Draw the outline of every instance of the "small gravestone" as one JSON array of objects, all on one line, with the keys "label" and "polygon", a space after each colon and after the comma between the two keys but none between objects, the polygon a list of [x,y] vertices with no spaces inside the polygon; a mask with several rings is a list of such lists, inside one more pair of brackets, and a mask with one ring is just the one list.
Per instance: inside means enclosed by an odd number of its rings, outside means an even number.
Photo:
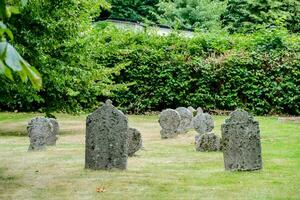
[{"label": "small gravestone", "polygon": [[94,169],[109,169],[114,168],[125,169],[127,168],[128,148],[127,140],[128,124],[128,120],[126,116],[120,111],[113,106],[111,101],[107,99],[106,103],[96,110],[91,114],[87,116],[86,123],[86,140],[85,163],[85,168]]},{"label": "small gravestone", "polygon": [[195,116],[197,117],[194,117],[193,122],[194,129],[200,134],[204,134],[205,133],[210,132],[212,131],[214,127],[214,123],[213,119],[211,115],[207,113],[200,113]]},{"label": "small gravestone", "polygon": [[56,140],[57,142],[58,136],[57,138],[59,131],[59,125],[56,119],[52,118],[49,118],[50,122],[52,125],[52,129],[53,131],[47,136],[46,140],[46,144],[51,146],[52,145],[56,145]]},{"label": "small gravestone", "polygon": [[235,171],[244,171],[257,170],[262,168],[261,146],[260,139],[260,134],[259,123],[250,115],[246,111],[238,109],[230,114],[230,116],[221,127],[222,135],[222,146],[224,158],[225,169]]},{"label": "small gravestone", "polygon": [[180,107],[175,110],[179,113],[180,117],[180,124],[177,130],[177,133],[186,133],[190,127],[192,122],[193,115],[188,109],[183,107]]},{"label": "small gravestone", "polygon": [[198,137],[196,137],[196,151],[202,151],[200,152],[211,151],[217,151],[221,150],[220,139],[218,136],[213,133],[205,133],[201,135],[198,135]]},{"label": "small gravestone", "polygon": [[141,134],[137,129],[133,128],[129,128],[128,133],[128,156],[133,156],[138,150],[142,148],[142,139]]},{"label": "small gravestone", "polygon": [[28,150],[29,151],[37,151],[44,150],[46,149],[47,141],[47,137],[52,134],[53,130],[53,126],[50,120],[46,118],[39,117],[32,119],[28,124],[27,128],[29,139],[30,137],[30,144]]},{"label": "small gravestone", "polygon": [[194,117],[197,113],[197,111],[191,106],[190,105],[187,109],[193,114]]},{"label": "small gravestone", "polygon": [[196,110],[196,113],[199,114],[203,114],[203,109],[200,107],[199,106]]},{"label": "small gravestone", "polygon": [[180,124],[180,116],[178,112],[172,109],[165,109],[167,110],[163,110],[160,114],[159,122],[162,129],[160,132],[161,136],[162,139],[171,138],[173,138],[177,136],[177,130]]}]

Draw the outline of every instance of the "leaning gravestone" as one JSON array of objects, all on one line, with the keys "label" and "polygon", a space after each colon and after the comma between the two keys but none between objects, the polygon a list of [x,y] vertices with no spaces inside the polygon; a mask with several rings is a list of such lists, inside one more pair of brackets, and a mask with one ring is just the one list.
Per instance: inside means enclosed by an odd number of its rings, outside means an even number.
[{"label": "leaning gravestone", "polygon": [[27,129],[29,138],[30,138],[30,144],[28,150],[29,151],[35,151],[44,150],[46,149],[47,141],[47,137],[53,133],[53,126],[50,120],[46,118],[38,117],[33,119],[28,123]]},{"label": "leaning gravestone", "polygon": [[187,108],[183,107],[180,107],[175,110],[179,113],[180,117],[180,122],[179,126],[177,130],[177,133],[186,133],[190,127],[192,122],[193,115]]},{"label": "leaning gravestone", "polygon": [[162,139],[171,138],[173,138],[177,136],[177,130],[180,124],[180,116],[178,112],[172,109],[165,109],[167,110],[163,110],[160,114],[159,122],[162,129],[160,132],[161,136]]},{"label": "leaning gravestone", "polygon": [[133,156],[135,152],[136,152],[140,149],[142,148],[142,139],[141,134],[137,129],[133,128],[129,128],[128,133],[128,139],[127,137],[128,141],[127,143],[128,145],[128,156]]},{"label": "leaning gravestone", "polygon": [[207,113],[200,113],[195,116],[193,120],[193,124],[194,128],[200,135],[205,133],[210,132],[212,131],[214,127],[214,123],[213,119],[211,115]]},{"label": "leaning gravestone", "polygon": [[56,140],[57,142],[58,136],[57,138],[59,131],[59,125],[56,119],[52,118],[49,118],[50,122],[52,125],[52,131],[46,138],[46,144],[49,145],[56,145]]},{"label": "leaning gravestone", "polygon": [[238,109],[230,114],[230,116],[221,127],[222,135],[222,146],[224,158],[225,169],[227,170],[238,171],[257,170],[262,168],[261,146],[260,139],[260,134],[259,123],[250,115],[246,111]]},{"label": "leaning gravestone", "polygon": [[221,150],[220,139],[218,136],[213,133],[204,133],[196,138],[196,151],[203,151],[201,152],[208,151],[217,151]]},{"label": "leaning gravestone", "polygon": [[113,106],[111,101],[107,99],[106,103],[96,110],[91,114],[87,116],[86,123],[86,140],[85,163],[85,168],[96,169],[109,169],[114,168],[125,169],[127,168],[128,148],[127,143],[128,121],[127,117],[120,111]]}]

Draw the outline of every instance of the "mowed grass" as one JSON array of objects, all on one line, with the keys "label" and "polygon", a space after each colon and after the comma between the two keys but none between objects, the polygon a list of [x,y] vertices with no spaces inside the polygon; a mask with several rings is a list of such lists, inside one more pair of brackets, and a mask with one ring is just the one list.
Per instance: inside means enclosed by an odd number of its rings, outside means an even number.
[{"label": "mowed grass", "polygon": [[[29,140],[26,134],[26,124],[31,118],[41,114],[29,113],[0,113],[0,199],[123,199],[249,199],[300,199],[300,123],[278,121],[276,117],[257,117],[256,119],[260,122],[263,159],[263,170],[251,172],[228,172],[224,170],[222,152],[203,153],[194,151],[194,131],[181,135],[174,139],[160,140],[158,116],[129,116],[129,124],[142,132],[144,150],[137,152],[136,156],[128,158],[128,169],[124,171],[117,170],[105,171],[84,170],[85,134],[85,115],[77,116],[58,114],[58,119],[61,125],[61,135],[55,147],[48,147],[46,151],[40,152],[27,152]],[[220,127],[226,116],[214,116],[216,126],[214,132],[220,136]],[[104,189],[104,192],[97,192],[97,188]]]}]

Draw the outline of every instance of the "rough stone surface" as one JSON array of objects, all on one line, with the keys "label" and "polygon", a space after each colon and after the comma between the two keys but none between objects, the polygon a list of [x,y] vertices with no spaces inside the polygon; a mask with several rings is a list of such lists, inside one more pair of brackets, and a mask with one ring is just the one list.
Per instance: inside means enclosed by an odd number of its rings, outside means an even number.
[{"label": "rough stone surface", "polygon": [[85,163],[85,167],[91,169],[109,169],[114,168],[125,169],[127,168],[128,148],[127,140],[128,134],[128,120],[126,116],[120,111],[115,108],[110,100],[107,100],[105,104],[104,104],[87,117],[86,122],[86,140]]},{"label": "rough stone surface", "polygon": [[191,106],[190,105],[187,109],[193,114],[194,117],[197,113],[197,110],[196,110]]},{"label": "rough stone surface", "polygon": [[188,109],[183,107],[180,107],[175,110],[179,113],[180,117],[180,124],[177,130],[177,133],[186,133],[191,126],[192,121],[193,117],[193,115]]},{"label": "rough stone surface", "polygon": [[178,112],[172,109],[165,109],[167,110],[163,110],[160,114],[159,121],[159,123],[162,128],[161,132],[160,130],[161,136],[161,138],[165,139],[168,138],[173,138],[177,136],[177,130],[180,124],[180,120],[181,120],[180,116]]},{"label": "rough stone surface", "polygon": [[196,115],[197,116],[193,118],[193,125],[195,130],[200,134],[202,134],[207,133],[212,131],[214,127],[214,123],[213,119],[211,115],[207,113],[200,113]]},{"label": "rough stone surface", "polygon": [[49,119],[45,118],[38,117],[33,119],[29,122],[27,127],[28,135],[30,139],[30,144],[28,150],[29,151],[36,151],[45,150],[46,148],[46,140],[49,135],[52,135],[53,131],[53,126]]},{"label": "rough stone surface", "polygon": [[196,141],[195,140],[196,147],[196,151],[202,151],[200,152],[211,151],[217,151],[221,150],[220,139],[220,137],[219,137],[213,133],[205,133],[201,135],[198,135],[195,137]]},{"label": "rough stone surface", "polygon": [[137,129],[133,128],[129,128],[128,133],[128,156],[133,156],[138,150],[142,148],[142,139],[141,134]]},{"label": "rough stone surface", "polygon": [[200,107],[198,107],[196,111],[198,111],[195,113],[199,114],[203,114],[203,109]]},{"label": "rough stone surface", "polygon": [[52,118],[49,118],[50,121],[52,125],[53,130],[46,138],[46,144],[51,146],[52,145],[56,145],[56,140],[57,142],[58,137],[57,137],[59,133],[59,125],[56,119]]},{"label": "rough stone surface", "polygon": [[240,171],[258,170],[262,168],[261,146],[260,139],[260,134],[259,123],[250,115],[246,111],[238,109],[230,114],[230,116],[221,127],[222,135],[222,145],[224,158],[225,170]]}]

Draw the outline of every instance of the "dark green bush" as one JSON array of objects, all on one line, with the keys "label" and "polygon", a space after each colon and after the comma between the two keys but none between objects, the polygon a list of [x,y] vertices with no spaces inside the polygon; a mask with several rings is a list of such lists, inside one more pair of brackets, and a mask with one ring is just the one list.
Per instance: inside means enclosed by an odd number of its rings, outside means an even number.
[{"label": "dark green bush", "polygon": [[169,107],[188,106],[200,106],[206,109],[222,109],[231,110],[240,107],[250,110],[258,114],[279,113],[300,114],[300,92],[299,88],[300,82],[300,40],[298,36],[288,35],[287,31],[275,30],[264,30],[251,35],[203,34],[191,39],[180,38],[176,34],[169,37],[162,37],[149,34],[118,31],[111,26],[99,31],[101,44],[98,50],[99,62],[103,65],[112,67],[121,63],[130,63],[115,80],[119,83],[133,83],[127,92],[119,92],[113,99],[126,110],[132,112],[142,112],[161,109]]}]

